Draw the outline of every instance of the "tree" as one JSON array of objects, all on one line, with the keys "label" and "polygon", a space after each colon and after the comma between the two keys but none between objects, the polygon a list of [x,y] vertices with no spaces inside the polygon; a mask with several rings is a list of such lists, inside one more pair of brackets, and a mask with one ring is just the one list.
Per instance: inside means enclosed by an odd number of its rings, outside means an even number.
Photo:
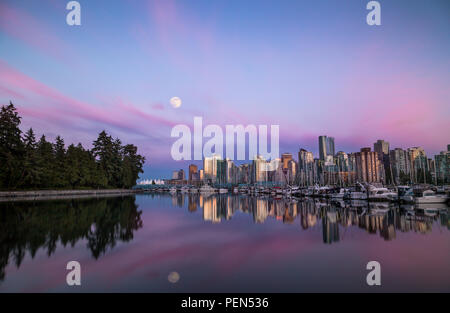
[{"label": "tree", "polygon": [[63,187],[67,185],[65,178],[66,164],[66,153],[64,141],[60,136],[56,136],[56,141],[53,145],[54,161],[54,185],[57,187]]},{"label": "tree", "polygon": [[129,144],[123,147],[123,158],[122,175],[122,179],[123,187],[130,188],[135,185],[136,181],[139,177],[139,173],[143,173],[143,165],[145,161],[145,157],[143,157],[137,154],[137,147],[133,145]]},{"label": "tree", "polygon": [[21,131],[19,127],[21,119],[11,101],[10,104],[6,106],[2,106],[0,113],[0,164],[2,165],[0,168],[0,188],[15,189],[21,180],[23,175],[23,153],[24,149],[21,136]]},{"label": "tree", "polygon": [[114,139],[102,130],[94,144],[92,151],[84,149],[81,144],[75,145],[71,144],[66,150],[63,138],[58,135],[54,143],[48,142],[43,134],[38,142],[32,127],[23,136],[20,127],[21,119],[14,106],[11,102],[8,106],[2,106],[0,113],[0,189],[33,188],[83,188],[87,187],[96,188],[112,187],[117,188],[129,188],[134,186],[144,163],[145,158],[137,154],[137,147],[130,145],[123,146],[119,138]]},{"label": "tree", "polygon": [[112,140],[114,139],[103,130],[99,135],[96,141],[92,142],[94,147],[92,151],[94,156],[98,161],[101,169],[104,173],[107,180],[107,185],[113,187],[119,187],[124,184],[121,183],[122,165],[122,150],[121,141],[118,139]]},{"label": "tree", "polygon": [[54,176],[54,161],[53,148],[51,143],[47,141],[45,135],[42,135],[37,145],[37,159],[36,159],[38,171],[38,177],[37,186],[43,188],[54,187],[54,182],[53,184]]},{"label": "tree", "polygon": [[36,187],[39,179],[39,173],[37,161],[37,145],[35,136],[34,132],[31,127],[25,134],[23,141],[25,150],[23,168],[24,166],[24,173],[23,180],[21,186],[28,188],[32,187]]}]

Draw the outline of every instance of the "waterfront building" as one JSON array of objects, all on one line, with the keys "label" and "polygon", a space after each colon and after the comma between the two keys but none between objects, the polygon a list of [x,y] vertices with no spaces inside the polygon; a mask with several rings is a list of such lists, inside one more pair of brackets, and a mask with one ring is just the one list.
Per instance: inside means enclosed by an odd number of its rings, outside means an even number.
[{"label": "waterfront building", "polygon": [[188,179],[190,183],[194,181],[194,180],[198,180],[198,167],[196,165],[192,164],[190,165],[189,166],[189,172]]},{"label": "waterfront building", "polygon": [[217,171],[217,167],[218,161],[222,160],[220,156],[221,155],[214,154],[213,156],[204,158],[203,161],[204,179],[210,181],[214,183],[216,181]]},{"label": "waterfront building", "polygon": [[288,166],[289,162],[293,159],[293,157],[291,153],[283,153],[281,157],[282,166],[283,170],[287,170],[289,165]]},{"label": "waterfront building", "polygon": [[319,157],[320,159],[325,161],[327,155],[330,156],[334,156],[335,152],[335,144],[334,137],[320,136],[319,137]]},{"label": "waterfront building", "polygon": [[398,184],[404,184],[408,182],[410,177],[410,163],[408,160],[408,152],[400,148],[396,148],[390,151],[390,166],[389,170],[391,171],[391,175],[393,180],[393,183]]},{"label": "waterfront building", "polygon": [[251,182],[251,168],[249,164],[241,164],[243,165],[239,165],[238,169],[237,169],[238,183],[243,184],[247,184]]},{"label": "waterfront building", "polygon": [[[434,182],[437,184],[446,184],[450,183],[450,150],[446,151],[441,151],[439,155],[435,155],[435,178]],[[447,147],[450,148],[450,145]]]},{"label": "waterfront building", "polygon": [[290,184],[294,184],[297,176],[297,170],[298,166],[296,161],[291,159],[288,163],[288,167],[286,173],[286,179],[289,185]]},{"label": "waterfront building", "polygon": [[270,170],[268,173],[268,181],[273,182],[279,184],[285,184],[286,180],[285,181],[285,176],[283,172],[283,166],[282,162],[280,158],[275,158],[272,163],[268,162],[270,163]]},{"label": "waterfront building", "polygon": [[325,160],[326,152],[327,148],[326,150],[327,143],[326,145],[326,136],[319,136],[319,156],[320,160]]},{"label": "waterfront building", "polygon": [[304,149],[300,149],[298,153],[298,166],[299,184],[303,186],[311,186],[313,185],[315,181],[314,177],[315,175],[314,164],[314,160],[313,153],[308,151]]},{"label": "waterfront building", "polygon": [[237,182],[237,168],[233,161],[227,158],[226,161],[226,177],[227,183],[232,184],[236,184]]},{"label": "waterfront building", "polygon": [[361,148],[361,151],[356,153],[355,155],[357,180],[360,182],[374,183],[375,182],[381,182],[381,168],[382,170],[381,164],[379,160],[377,152],[371,151],[371,148]]},{"label": "waterfront building", "polygon": [[429,173],[427,158],[426,154],[423,148],[419,147],[413,147],[407,149],[408,155],[408,160],[410,164],[410,170],[411,181],[414,183],[431,183],[431,179]]},{"label": "waterfront building", "polygon": [[227,182],[227,160],[217,160],[217,167],[216,165],[217,170],[215,182],[219,184],[226,184]]},{"label": "waterfront building", "polygon": [[383,155],[388,155],[389,153],[389,142],[387,142],[383,140],[376,140],[378,141],[374,143],[374,151],[378,153],[381,160]]},{"label": "waterfront building", "polygon": [[252,177],[251,182],[254,183],[258,183],[267,182],[267,172],[268,174],[267,167],[267,163],[264,157],[260,155],[259,155],[254,158],[254,159],[252,163],[252,170],[251,168],[252,173]]},{"label": "waterfront building", "polygon": [[381,178],[383,182],[388,183],[394,183],[391,171],[391,166],[389,150],[389,142],[379,139],[374,144],[374,151],[378,153],[378,156],[380,161],[383,166],[383,170],[381,172],[382,177]]},{"label": "waterfront building", "polygon": [[327,137],[326,141],[327,145],[327,152],[326,150],[327,155],[332,156],[336,155],[335,154],[335,141],[334,137]]}]

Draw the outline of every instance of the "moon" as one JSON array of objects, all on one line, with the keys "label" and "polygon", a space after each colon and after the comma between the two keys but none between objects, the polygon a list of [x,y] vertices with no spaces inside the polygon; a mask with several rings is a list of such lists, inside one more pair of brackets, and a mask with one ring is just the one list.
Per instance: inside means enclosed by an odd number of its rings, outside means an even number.
[{"label": "moon", "polygon": [[175,108],[179,108],[181,106],[182,102],[180,98],[178,97],[172,97],[170,100],[170,102],[174,109]]},{"label": "moon", "polygon": [[168,276],[168,281],[172,283],[177,283],[179,281],[180,277],[180,275],[176,272],[171,272]]}]

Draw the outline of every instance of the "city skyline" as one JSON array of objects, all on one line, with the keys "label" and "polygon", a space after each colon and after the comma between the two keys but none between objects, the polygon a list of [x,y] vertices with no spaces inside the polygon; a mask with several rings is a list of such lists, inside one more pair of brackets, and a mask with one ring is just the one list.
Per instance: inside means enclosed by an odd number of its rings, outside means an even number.
[{"label": "city skyline", "polygon": [[[179,123],[191,126],[193,116],[202,116],[207,124],[253,124],[280,125],[280,152],[291,151],[295,156],[300,146],[318,155],[317,137],[325,133],[337,138],[336,151],[357,151],[383,137],[395,148],[423,147],[429,155],[437,155],[450,140],[448,93],[448,58],[450,43],[447,33],[449,26],[447,1],[435,1],[431,6],[421,1],[409,1],[407,6],[397,2],[382,1],[383,21],[379,28],[366,25],[366,3],[359,1],[331,1],[312,2],[286,1],[274,8],[271,2],[245,3],[237,1],[142,1],[136,2],[82,1],[82,25],[71,27],[66,24],[66,2],[49,0],[36,2],[5,0],[0,5],[0,40],[5,49],[0,50],[0,105],[14,102],[23,118],[23,131],[32,125],[38,136],[44,134],[53,141],[59,134],[69,143],[81,143],[88,148],[97,134],[104,129],[115,137],[124,138],[124,143],[136,144],[147,160],[142,178],[170,177],[172,169],[182,167],[186,169],[190,162],[177,163],[170,158],[170,129]],[[182,105],[175,109],[169,102],[175,96],[182,100]]]},{"label": "city skyline", "polygon": [[[356,152],[335,151],[335,137],[318,136],[319,155],[315,157],[313,152],[300,147],[298,151],[298,159],[294,158],[292,153],[288,152],[281,153],[280,157],[270,160],[258,154],[248,163],[227,158],[223,155],[217,154],[202,158],[203,167],[190,163],[187,180],[183,169],[173,169],[172,180],[165,180],[170,184],[191,184],[206,183],[231,184],[268,182],[292,185],[311,186],[316,184],[347,185],[358,183],[404,184],[409,183],[450,183],[450,144],[446,145],[447,150],[443,150],[437,155],[427,155],[425,150],[419,146],[404,149],[396,147],[390,148],[390,142],[380,139],[373,143],[373,149],[369,146],[362,147]],[[143,179],[140,183],[150,183],[154,180]],[[161,177],[157,179],[165,179]]]}]

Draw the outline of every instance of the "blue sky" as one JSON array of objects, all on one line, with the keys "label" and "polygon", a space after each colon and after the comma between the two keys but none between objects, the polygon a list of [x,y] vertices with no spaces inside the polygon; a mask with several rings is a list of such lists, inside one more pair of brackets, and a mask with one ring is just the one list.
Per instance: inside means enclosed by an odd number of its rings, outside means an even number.
[{"label": "blue sky", "polygon": [[[335,136],[337,150],[353,152],[380,139],[391,141],[391,147],[423,146],[430,155],[445,149],[450,140],[449,113],[449,43],[450,3],[446,1],[381,1],[382,26],[366,25],[366,1],[216,1],[131,1],[81,0],[82,26],[66,25],[67,1],[47,0],[39,1],[5,0],[0,6],[0,104],[14,101],[23,117],[23,128],[33,126],[39,134],[44,133],[53,139],[58,133],[66,139],[66,143],[81,142],[88,147],[103,128],[126,143],[135,143],[148,160],[144,177],[169,177],[172,169],[187,168],[188,163],[171,161],[170,148],[175,139],[170,138],[171,127],[180,123],[192,125],[194,116],[201,116],[206,124],[275,124],[280,125],[280,151],[296,153],[301,146],[317,154],[317,135]],[[184,103],[177,109],[170,107],[169,98],[179,96]]]}]

